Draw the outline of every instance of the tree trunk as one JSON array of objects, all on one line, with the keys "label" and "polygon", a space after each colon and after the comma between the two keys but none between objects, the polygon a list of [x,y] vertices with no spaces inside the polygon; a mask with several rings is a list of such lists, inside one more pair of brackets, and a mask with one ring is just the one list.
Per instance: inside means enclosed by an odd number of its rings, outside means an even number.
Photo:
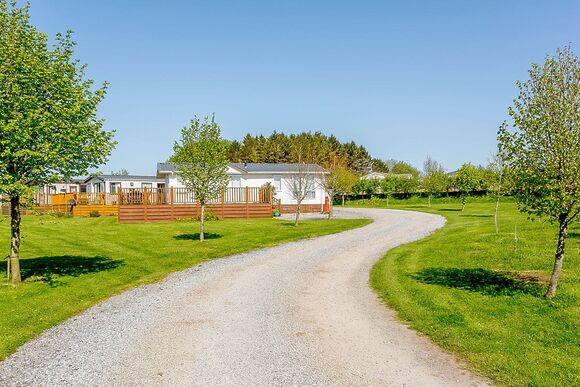
[{"label": "tree trunk", "polygon": [[297,204],[296,214],[295,219],[295,226],[299,226],[298,225],[300,214],[300,209],[301,211],[300,204],[301,203]]},{"label": "tree trunk", "polygon": [[17,285],[21,283],[21,278],[19,258],[20,250],[20,229],[21,221],[20,200],[20,196],[16,196],[10,198],[11,214],[11,247],[8,265],[9,279],[12,285]]},{"label": "tree trunk", "polygon": [[428,196],[428,206],[430,209],[431,205],[431,199],[432,197],[430,193]]},{"label": "tree trunk", "polygon": [[343,193],[342,198],[342,206],[346,205],[345,204],[345,196]]},{"label": "tree trunk", "polygon": [[461,211],[464,211],[464,209],[466,205],[466,197],[464,196],[461,197],[462,205]]},{"label": "tree trunk", "polygon": [[200,203],[200,233],[199,238],[200,242],[203,242],[205,238],[204,237],[204,233],[205,209],[205,205],[204,203]]},{"label": "tree trunk", "polygon": [[559,234],[552,275],[551,276],[549,286],[547,291],[544,297],[549,299],[555,296],[559,278],[561,271],[563,263],[565,247],[565,243],[567,235],[567,231],[568,223],[567,214],[562,214],[559,218]]},{"label": "tree trunk", "polygon": [[496,199],[496,202],[494,214],[494,219],[496,235],[500,234],[499,233],[498,214],[500,200],[500,196],[498,195]]},{"label": "tree trunk", "polygon": [[387,193],[386,200],[386,205],[388,208],[389,204],[389,196]]},{"label": "tree trunk", "polygon": [[329,220],[332,219],[333,215],[333,200],[331,196],[329,199],[329,211],[328,218]]}]

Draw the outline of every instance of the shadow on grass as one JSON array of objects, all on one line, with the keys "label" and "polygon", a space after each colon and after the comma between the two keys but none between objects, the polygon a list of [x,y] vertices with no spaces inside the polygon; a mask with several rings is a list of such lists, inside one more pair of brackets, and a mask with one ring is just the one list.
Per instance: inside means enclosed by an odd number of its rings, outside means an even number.
[{"label": "shadow on grass", "polygon": [[[188,233],[184,234],[180,234],[173,237],[174,239],[179,240],[199,240],[200,234],[201,233]],[[218,239],[223,237],[223,235],[215,233],[206,233],[208,232],[204,233],[204,239],[210,240],[211,239]]]},{"label": "shadow on grass", "polygon": [[461,216],[459,217],[477,218],[492,218],[493,216],[494,215],[482,214],[463,214],[458,216]]},{"label": "shadow on grass", "polygon": [[439,209],[436,211],[445,212],[461,212],[461,209],[447,208],[441,208],[443,209]]},{"label": "shadow on grass", "polygon": [[540,297],[543,293],[543,286],[534,278],[503,272],[498,272],[481,268],[468,268],[464,269],[452,268],[428,268],[416,273],[413,277],[419,281],[428,284],[432,284],[461,289],[493,296],[524,294]]},{"label": "shadow on grass", "polygon": [[[82,256],[73,256],[67,255],[65,256],[46,256],[20,260],[20,264],[22,280],[46,282],[51,286],[55,287],[63,283],[54,278],[64,276],[77,277],[81,275],[111,270],[123,265],[123,260],[113,260],[107,257],[99,256],[90,257]],[[4,277],[6,274],[6,266],[3,269]]]},{"label": "shadow on grass", "polygon": [[569,232],[568,235],[569,238],[580,238],[580,232]]}]

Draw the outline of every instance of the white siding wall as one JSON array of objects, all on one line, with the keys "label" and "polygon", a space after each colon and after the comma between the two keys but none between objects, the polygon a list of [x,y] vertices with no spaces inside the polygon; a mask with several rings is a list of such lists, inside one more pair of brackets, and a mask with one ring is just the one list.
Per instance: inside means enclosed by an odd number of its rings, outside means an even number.
[{"label": "white siding wall", "polygon": [[[288,185],[290,179],[288,176],[280,175],[268,175],[256,174],[252,176],[236,174],[230,174],[230,176],[241,176],[240,187],[260,187],[267,183],[271,183],[276,189],[275,199],[281,199],[283,204],[296,204],[295,200],[292,199]],[[315,195],[314,198],[304,200],[302,204],[324,204],[325,198],[325,193],[323,188],[321,186],[319,178],[315,184],[314,191]],[[166,175],[166,187],[184,188],[184,185],[176,175]],[[281,179],[278,184],[277,177]],[[228,186],[232,186],[231,180]],[[276,186],[279,184],[281,187]]]},{"label": "white siding wall", "polygon": [[144,183],[153,183],[150,185],[154,188],[157,188],[157,182],[153,182],[149,180],[145,181],[140,180],[128,181],[123,180],[121,181],[115,181],[113,180],[104,182],[97,180],[89,180],[87,183],[87,192],[91,193],[96,192],[96,184],[101,184],[101,187],[105,187],[100,191],[109,193],[111,190],[110,183],[121,183],[121,188],[142,188]]}]

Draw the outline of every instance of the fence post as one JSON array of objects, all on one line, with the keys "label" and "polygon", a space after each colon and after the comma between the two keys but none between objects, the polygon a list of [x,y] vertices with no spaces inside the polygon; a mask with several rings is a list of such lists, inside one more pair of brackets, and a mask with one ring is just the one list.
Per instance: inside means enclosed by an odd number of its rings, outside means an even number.
[{"label": "fence post", "polygon": [[245,210],[246,214],[246,218],[250,217],[249,216],[249,188],[247,185],[245,188],[245,202],[246,206]]},{"label": "fence post", "polygon": [[175,220],[174,207],[174,187],[170,187],[169,190],[170,200],[171,210],[171,214],[172,220]]},{"label": "fence post", "polygon": [[121,216],[120,211],[122,199],[122,189],[120,186],[117,192],[117,202],[118,210],[117,212],[118,222],[120,222],[120,218]]},{"label": "fence post", "polygon": [[148,219],[147,212],[148,194],[148,192],[146,186],[144,189],[143,187],[143,196],[142,196],[144,215],[144,220],[146,223]]},{"label": "fence post", "polygon": [[224,219],[225,213],[225,188],[222,188],[221,193],[221,215],[222,219]]}]

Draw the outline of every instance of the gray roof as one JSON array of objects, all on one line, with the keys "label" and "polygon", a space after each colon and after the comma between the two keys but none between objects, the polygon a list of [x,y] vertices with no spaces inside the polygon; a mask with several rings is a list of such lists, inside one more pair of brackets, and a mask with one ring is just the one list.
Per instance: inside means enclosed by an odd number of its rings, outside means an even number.
[{"label": "gray roof", "polygon": [[[324,173],[328,171],[318,165],[314,164],[284,163],[229,163],[229,166],[244,173],[294,173],[302,171],[313,173]],[[166,162],[161,162],[157,164],[157,172],[175,172],[176,170],[175,164]]]},{"label": "gray roof", "polygon": [[230,163],[230,166],[243,172],[250,173],[292,173],[301,172],[322,173],[326,172],[326,170],[315,164],[284,163]]},{"label": "gray roof", "polygon": [[85,183],[94,178],[103,181],[145,181],[158,182],[162,182],[165,180],[156,177],[156,176],[132,175],[93,175],[85,179]]}]

